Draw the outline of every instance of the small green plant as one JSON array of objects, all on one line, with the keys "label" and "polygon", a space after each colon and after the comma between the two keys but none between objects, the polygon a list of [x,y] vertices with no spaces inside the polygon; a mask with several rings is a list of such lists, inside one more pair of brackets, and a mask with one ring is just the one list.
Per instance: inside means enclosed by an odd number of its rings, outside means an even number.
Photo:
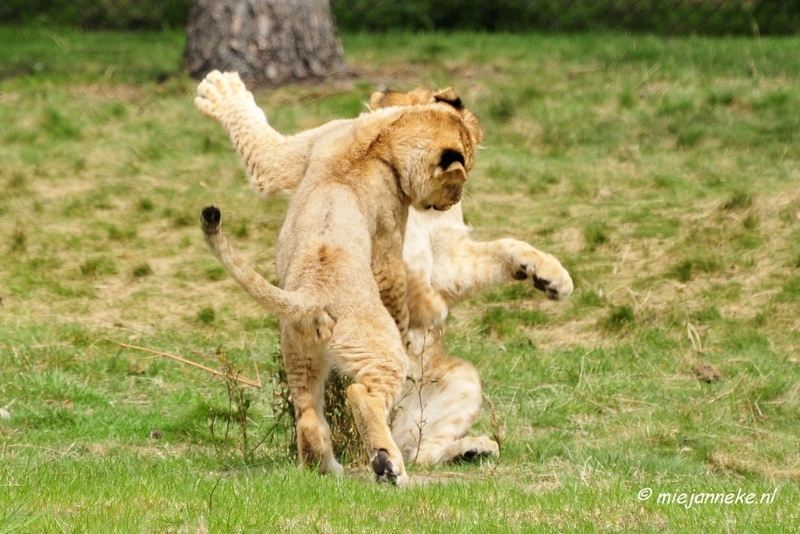
[{"label": "small green plant", "polygon": [[325,417],[331,427],[331,439],[334,445],[334,453],[343,465],[352,464],[364,465],[368,462],[360,435],[356,426],[347,398],[346,392],[352,380],[335,370],[332,370],[328,378],[325,391]]},{"label": "small green plant", "polygon": [[728,200],[723,203],[722,208],[723,210],[734,211],[745,209],[751,207],[753,204],[753,198],[751,194],[741,190],[734,192],[729,198]]},{"label": "small green plant", "polygon": [[687,282],[691,280],[694,267],[694,262],[690,260],[686,260],[673,267],[672,272],[672,276],[681,282]]},{"label": "small green plant", "polygon": [[677,132],[677,145],[682,148],[690,148],[698,145],[705,135],[705,131],[702,127],[695,125],[691,126],[687,126],[680,128]]},{"label": "small green plant", "polygon": [[197,317],[203,324],[209,325],[213,323],[216,319],[216,314],[214,308],[210,307],[204,307],[198,312]]},{"label": "small green plant", "polygon": [[82,132],[80,127],[68,119],[57,109],[51,108],[46,110],[43,122],[44,129],[53,137],[57,139],[77,140],[80,139]]},{"label": "small green plant", "polygon": [[186,214],[182,214],[175,218],[173,221],[174,226],[180,228],[192,226],[196,223],[197,218]]},{"label": "small green plant", "polygon": [[627,305],[623,305],[612,308],[604,321],[605,328],[612,331],[619,331],[635,322],[635,314],[633,308]]},{"label": "small green plant", "polygon": [[800,301],[800,276],[795,275],[784,282],[782,286],[782,291],[775,296],[774,299],[779,302],[796,302]]},{"label": "small green plant", "polygon": [[634,108],[638,102],[638,98],[634,90],[627,86],[619,95],[619,105],[624,108],[629,109]]},{"label": "small green plant", "polygon": [[26,251],[27,239],[27,234],[21,225],[16,225],[14,230],[11,236],[11,240],[10,247],[11,252],[18,253]]},{"label": "small green plant", "polygon": [[604,299],[597,292],[593,290],[587,291],[582,291],[572,297],[577,300],[578,304],[585,307],[601,307],[604,303]]},{"label": "small green plant", "polygon": [[206,276],[209,280],[214,281],[219,281],[224,279],[227,277],[227,273],[223,267],[218,265],[207,268],[206,271]]},{"label": "small green plant", "polygon": [[241,224],[236,227],[234,231],[234,235],[238,238],[242,239],[249,236],[249,232],[248,227],[246,221],[242,221]]},{"label": "small green plant", "polygon": [[94,278],[103,275],[112,275],[118,272],[116,264],[110,259],[103,257],[98,257],[96,258],[88,259],[80,265],[80,271],[83,276]]},{"label": "small green plant", "polygon": [[759,219],[755,214],[749,213],[742,222],[743,226],[746,230],[753,231],[758,229],[760,223]]},{"label": "small green plant", "polygon": [[[256,384],[250,380],[240,379],[240,371],[228,353],[220,347],[217,351],[217,357],[220,364],[220,375],[225,382],[227,407],[221,408],[208,405],[209,415],[208,426],[218,458],[227,459],[222,448],[232,443],[242,460],[248,463],[256,461],[260,448],[266,446],[265,452],[281,457],[296,455],[295,414],[285,372],[277,352],[273,353],[271,369],[266,384],[262,384],[261,377]],[[246,387],[268,388],[266,394],[272,422],[258,439],[252,433],[261,429],[263,425],[255,422],[263,417],[253,415],[252,409],[258,402],[258,398]],[[217,433],[221,421],[225,425],[222,434]],[[333,407],[338,397],[332,397]]]},{"label": "small green plant", "polygon": [[[228,442],[232,423],[238,430],[239,435],[238,442],[238,449],[241,456],[245,461],[252,460],[255,451],[261,443],[251,447],[249,441],[249,411],[254,398],[245,390],[245,386],[238,380],[239,371],[234,364],[228,357],[227,353],[220,347],[217,351],[217,356],[221,367],[222,377],[225,383],[227,394],[228,405],[226,410],[209,407],[210,413],[209,428],[216,451],[220,455],[219,445]],[[220,419],[224,420],[225,428],[222,437],[216,435],[216,425]]]},{"label": "small green plant", "polygon": [[28,179],[25,173],[19,171],[15,171],[7,182],[5,194],[16,196],[20,196],[28,191]]},{"label": "small green plant", "polygon": [[123,229],[116,227],[118,226],[111,224],[108,229],[108,235],[109,239],[117,241],[124,241],[128,240],[133,239],[137,236],[137,230],[135,227],[131,227]]},{"label": "small green plant", "polygon": [[609,240],[608,227],[603,223],[594,222],[584,227],[583,233],[587,244],[590,249],[606,244]]},{"label": "small green plant", "polygon": [[155,209],[155,205],[151,199],[147,198],[143,198],[139,200],[137,207],[140,211],[148,213],[153,211]]},{"label": "small green plant", "polygon": [[138,265],[132,270],[132,274],[133,278],[142,278],[153,274],[153,270],[147,262],[145,262]]},{"label": "small green plant", "polygon": [[509,98],[504,96],[491,104],[488,111],[491,118],[500,123],[505,123],[511,120],[515,113],[515,103]]}]

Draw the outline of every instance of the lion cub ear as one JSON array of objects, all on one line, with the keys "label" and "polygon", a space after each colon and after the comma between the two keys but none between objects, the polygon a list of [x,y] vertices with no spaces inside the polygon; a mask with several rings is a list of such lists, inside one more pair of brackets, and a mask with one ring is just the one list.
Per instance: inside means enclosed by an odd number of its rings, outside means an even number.
[{"label": "lion cub ear", "polygon": [[461,100],[455,93],[452,87],[449,87],[445,89],[437,92],[433,94],[433,97],[436,102],[441,102],[446,103],[458,110],[460,110],[463,108],[463,104]]},{"label": "lion cub ear", "polygon": [[445,149],[442,153],[438,166],[443,171],[441,176],[448,182],[455,183],[462,183],[467,181],[467,174],[465,166],[465,160],[463,155],[459,151],[451,149]]},{"label": "lion cub ear", "polygon": [[458,184],[462,184],[466,182],[468,178],[467,172],[463,165],[457,163],[453,165],[447,170],[440,175],[440,179],[442,179],[444,183]]},{"label": "lion cub ear", "polygon": [[379,91],[372,93],[369,102],[369,107],[371,111],[387,107],[398,106],[411,105],[414,103],[409,98],[409,94],[388,90],[384,91]]},{"label": "lion cub ear", "polygon": [[386,95],[382,92],[378,91],[371,94],[369,102],[369,106],[370,110],[374,111],[382,107],[381,104]]},{"label": "lion cub ear", "polygon": [[460,113],[462,119],[469,130],[474,145],[479,145],[484,137],[478,121],[474,114],[465,108],[460,98],[455,93],[451,86],[447,88],[437,92],[432,95],[436,102],[449,104]]}]

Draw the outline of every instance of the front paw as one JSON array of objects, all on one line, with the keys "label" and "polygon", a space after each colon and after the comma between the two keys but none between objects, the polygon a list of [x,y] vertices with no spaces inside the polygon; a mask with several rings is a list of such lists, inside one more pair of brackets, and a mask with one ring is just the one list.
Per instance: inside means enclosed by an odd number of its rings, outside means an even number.
[{"label": "front paw", "polygon": [[549,254],[537,251],[537,254],[527,258],[518,258],[514,278],[518,280],[531,280],[535,288],[545,293],[551,300],[563,300],[570,296],[574,288],[573,282],[569,273],[556,258]]},{"label": "front paw", "polygon": [[388,452],[384,449],[380,449],[372,460],[372,466],[377,482],[388,482],[394,485],[403,486],[407,484],[408,480],[408,475],[404,472],[402,461],[392,461]]}]

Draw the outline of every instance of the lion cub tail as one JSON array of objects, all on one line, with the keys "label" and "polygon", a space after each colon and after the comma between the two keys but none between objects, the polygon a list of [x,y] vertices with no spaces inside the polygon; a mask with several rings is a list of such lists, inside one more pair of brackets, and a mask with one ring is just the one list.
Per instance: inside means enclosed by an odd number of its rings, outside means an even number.
[{"label": "lion cub tail", "polygon": [[255,271],[232,247],[220,230],[221,222],[221,211],[212,205],[202,210],[201,223],[206,243],[210,249],[233,279],[243,287],[247,292],[252,297],[266,309],[284,319],[299,321],[312,321],[319,337],[328,337],[335,321],[324,309],[324,304],[299,292],[286,291],[271,284]]}]

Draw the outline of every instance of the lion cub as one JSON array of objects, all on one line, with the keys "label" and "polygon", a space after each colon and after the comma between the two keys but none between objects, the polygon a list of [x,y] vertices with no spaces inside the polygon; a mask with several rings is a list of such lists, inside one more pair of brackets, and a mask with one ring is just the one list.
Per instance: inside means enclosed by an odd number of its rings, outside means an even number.
[{"label": "lion cub", "polygon": [[[260,145],[263,157],[303,170],[303,176],[291,200],[275,247],[277,271],[282,290],[268,283],[234,252],[220,230],[220,212],[211,206],[203,211],[202,222],[207,244],[233,278],[267,309],[280,316],[282,355],[296,413],[298,448],[301,461],[307,465],[319,461],[319,472],[343,473],[342,467],[333,456],[328,425],[323,416],[323,387],[332,365],[355,381],[346,394],[377,479],[403,484],[408,481],[401,452],[393,440],[386,420],[402,389],[407,369],[406,350],[395,322],[406,308],[405,269],[402,259],[403,236],[409,208],[445,210],[459,202],[474,153],[474,134],[454,109],[435,105],[384,109],[349,120],[340,120],[288,137],[276,137]],[[398,295],[382,294],[376,263],[390,280]],[[217,90],[214,81],[232,75],[211,74],[201,84],[202,92]]]},{"label": "lion cub", "polygon": [[[460,202],[447,211],[409,209],[402,255],[406,266],[406,298],[411,318],[408,334],[409,370],[403,391],[393,413],[392,436],[407,460],[422,465],[498,454],[498,444],[486,436],[465,436],[479,414],[482,403],[481,377],[470,362],[448,355],[444,344],[442,327],[436,325],[444,320],[450,307],[466,297],[483,289],[508,280],[528,281],[554,299],[566,299],[574,289],[571,277],[556,258],[521,241],[506,238],[488,242],[473,242],[465,225]],[[235,75],[211,74],[209,83],[200,85],[195,104],[203,114],[219,123],[229,135],[247,170],[251,186],[259,196],[268,197],[279,191],[292,195],[303,178],[303,167],[274,159],[270,146],[284,138],[268,124],[264,113],[256,104],[252,94]],[[483,139],[478,121],[450,88],[440,91],[418,88],[407,93],[375,92],[368,103],[371,110],[400,106],[438,105],[456,110],[469,127],[475,146]],[[388,280],[375,269],[380,288]]]}]

